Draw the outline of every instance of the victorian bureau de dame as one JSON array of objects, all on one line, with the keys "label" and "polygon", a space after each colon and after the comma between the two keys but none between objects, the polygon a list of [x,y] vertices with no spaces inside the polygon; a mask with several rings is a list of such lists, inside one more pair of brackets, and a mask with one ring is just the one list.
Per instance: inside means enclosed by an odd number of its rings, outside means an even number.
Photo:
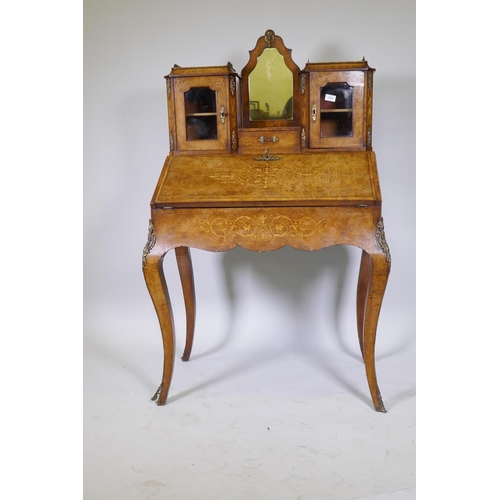
[{"label": "victorian bureau de dame", "polygon": [[312,251],[339,244],[356,246],[362,250],[357,292],[357,329],[371,397],[376,410],[385,412],[376,377],[374,352],[377,324],[391,263],[381,212],[381,197],[375,155],[372,149],[372,112],[373,70],[366,61],[334,63],[307,63],[302,71],[295,63],[281,38],[269,29],[257,42],[240,77],[231,65],[183,68],[175,65],[166,79],[170,150],[152,198],[148,238],[142,255],[142,265],[146,283],[159,319],[164,349],[164,366],[161,384],[153,398],[159,406],[166,403],[174,362],[174,326],[169,296],[162,265],[165,254],[174,248],[180,274],[187,316],[187,333],[183,361],[189,360],[194,336],[195,298],[190,247],[211,251],[227,251],[237,246],[254,251],[272,251],[288,245],[296,249]]}]

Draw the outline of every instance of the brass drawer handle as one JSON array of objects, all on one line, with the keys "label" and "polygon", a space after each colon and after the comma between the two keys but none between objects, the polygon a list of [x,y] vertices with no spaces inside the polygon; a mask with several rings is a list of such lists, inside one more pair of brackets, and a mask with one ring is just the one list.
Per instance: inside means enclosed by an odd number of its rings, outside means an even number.
[{"label": "brass drawer handle", "polygon": [[271,138],[266,138],[263,136],[262,136],[258,138],[258,142],[262,144],[263,144],[266,142],[270,142],[277,143],[279,140],[279,138],[275,136],[274,136]]}]

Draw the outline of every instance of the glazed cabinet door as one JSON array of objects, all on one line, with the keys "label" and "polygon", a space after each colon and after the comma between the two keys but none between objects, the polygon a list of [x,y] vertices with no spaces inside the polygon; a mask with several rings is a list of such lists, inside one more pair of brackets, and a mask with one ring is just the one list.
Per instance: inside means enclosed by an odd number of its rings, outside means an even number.
[{"label": "glazed cabinet door", "polygon": [[214,152],[230,152],[230,126],[228,78],[223,76],[208,76],[206,77],[197,77],[175,78],[173,91],[174,97],[176,132],[176,149],[180,151],[193,152],[207,151]]},{"label": "glazed cabinet door", "polygon": [[366,71],[340,71],[338,72],[316,72],[310,73],[308,110],[309,136],[309,142],[310,148],[322,148],[351,150],[364,149],[366,135],[364,86]]}]

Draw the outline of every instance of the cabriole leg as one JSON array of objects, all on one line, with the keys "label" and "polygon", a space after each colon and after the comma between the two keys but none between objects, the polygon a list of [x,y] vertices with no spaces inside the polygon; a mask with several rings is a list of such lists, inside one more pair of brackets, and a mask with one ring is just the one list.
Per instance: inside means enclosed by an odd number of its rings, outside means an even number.
[{"label": "cabriole leg", "polygon": [[362,252],[360,268],[358,280],[357,295],[356,307],[357,309],[357,326],[359,343],[362,356],[364,359],[364,348],[363,344],[364,334],[364,326],[366,306],[367,293],[371,270],[371,259],[367,252],[363,250]]},{"label": "cabriole leg", "polygon": [[150,220],[148,239],[143,253],[142,264],[145,281],[156,311],[159,321],[162,336],[164,352],[164,361],[162,381],[152,400],[157,402],[159,406],[165,405],[169,390],[172,376],[174,360],[175,344],[175,335],[171,305],[163,270],[163,259],[165,255],[170,248],[156,237],[153,223]]},{"label": "cabriole leg", "polygon": [[194,279],[190,249],[186,247],[177,247],[175,250],[178,267],[183,291],[186,313],[186,342],[184,352],[182,358],[183,361],[188,361],[190,357],[193,343],[195,323],[196,303],[195,296]]},{"label": "cabriole leg", "polygon": [[377,381],[375,366],[375,344],[377,327],[382,301],[385,291],[388,279],[389,271],[387,260],[385,255],[381,253],[370,254],[371,262],[371,270],[369,276],[366,299],[365,315],[363,329],[363,352],[365,364],[365,368],[370,392],[375,409],[380,412],[386,412],[380,392]]}]

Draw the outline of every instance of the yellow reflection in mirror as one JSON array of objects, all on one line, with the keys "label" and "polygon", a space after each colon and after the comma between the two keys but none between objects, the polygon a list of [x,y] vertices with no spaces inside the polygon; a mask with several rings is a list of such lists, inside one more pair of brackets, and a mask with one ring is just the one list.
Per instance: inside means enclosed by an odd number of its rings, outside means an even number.
[{"label": "yellow reflection in mirror", "polygon": [[293,78],[292,71],[286,66],[283,56],[274,48],[266,48],[258,58],[256,66],[249,75],[249,90],[250,120],[272,120],[293,119]]}]

